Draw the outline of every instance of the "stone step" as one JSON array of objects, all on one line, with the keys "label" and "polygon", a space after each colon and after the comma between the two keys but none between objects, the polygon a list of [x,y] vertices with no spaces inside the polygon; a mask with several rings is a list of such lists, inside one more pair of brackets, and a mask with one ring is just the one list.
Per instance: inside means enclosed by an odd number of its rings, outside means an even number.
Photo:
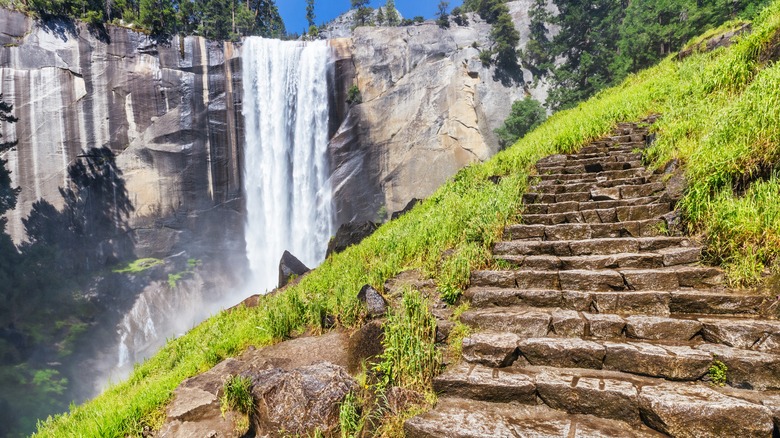
[{"label": "stone step", "polygon": [[[566,338],[541,337],[520,339],[517,345],[518,363],[561,368],[577,368],[602,369],[679,381],[695,381],[703,379],[715,360],[723,362],[727,368],[727,384],[738,388],[762,390],[780,390],[780,355],[734,348],[723,345],[694,343],[670,345],[652,341],[620,342]],[[486,352],[489,339],[481,338],[481,349]],[[470,344],[464,339],[464,358],[467,357],[466,346]]]},{"label": "stone step", "polygon": [[745,318],[710,318],[688,315],[655,316],[640,314],[624,316],[612,313],[591,313],[557,308],[517,307],[477,308],[463,313],[461,321],[477,330],[500,331],[524,337],[578,337],[594,339],[620,340],[624,339],[658,341],[686,342],[695,340],[737,348],[780,355],[780,322]]},{"label": "stone step", "polygon": [[537,172],[540,174],[577,174],[596,173],[606,171],[624,170],[633,169],[644,169],[644,165],[640,160],[634,161],[614,161],[604,162],[596,161],[589,164],[585,164],[573,162],[555,166],[537,166]]},{"label": "stone step", "polygon": [[547,204],[528,204],[524,206],[523,214],[552,214],[591,210],[597,210],[615,208],[619,207],[647,205],[658,203],[660,199],[657,195],[648,197],[625,199],[611,199],[593,200],[582,202],[572,201]]},{"label": "stone step", "polygon": [[[641,314],[660,316],[666,316],[674,314],[693,315],[708,315],[713,318],[722,315],[737,315],[748,317],[762,313],[765,308],[770,305],[770,300],[761,295],[751,295],[713,290],[696,290],[664,292],[658,291],[639,292],[635,291],[597,292],[551,290],[537,290],[510,288],[471,287],[465,291],[464,296],[476,308],[520,306],[548,308],[558,308],[592,313]],[[713,332],[709,337],[723,336]],[[731,342],[738,342],[735,338]]]},{"label": "stone step", "polygon": [[647,183],[649,184],[616,186],[612,188],[592,191],[557,193],[545,193],[529,192],[524,194],[522,198],[524,204],[535,204],[537,203],[550,204],[562,202],[584,202],[602,200],[607,196],[620,200],[638,198],[643,198],[658,195],[664,191],[666,186],[661,182]]},{"label": "stone step", "polygon": [[597,224],[567,224],[549,225],[537,224],[533,225],[517,224],[506,227],[504,231],[504,239],[511,240],[534,240],[538,241],[595,239],[606,238],[645,237],[653,237],[661,235],[666,223],[663,219],[649,219],[647,220],[617,222]]},{"label": "stone step", "polygon": [[648,177],[652,175],[649,171],[640,168],[638,169],[634,169],[611,171],[606,171],[597,173],[581,175],[575,174],[546,174],[534,176],[541,181],[570,182],[580,182],[621,179],[639,177]]},{"label": "stone step", "polygon": [[635,221],[656,219],[672,211],[672,209],[669,203],[655,203],[644,205],[633,205],[610,208],[589,210],[573,211],[562,213],[530,214],[525,214],[521,216],[522,224],[533,225],[555,225],[567,223],[573,224],[590,223],[609,223]]},{"label": "stone step", "polygon": [[527,405],[537,405],[540,399],[547,407],[572,414],[586,414],[625,422],[636,428],[645,426],[645,421],[661,432],[675,436],[687,434],[694,436],[764,436],[773,428],[772,411],[759,403],[746,401],[749,391],[733,390],[725,394],[708,385],[665,381],[660,379],[638,377],[620,372],[542,367],[509,368],[497,369],[475,364],[461,363],[434,379],[434,390],[445,397],[454,397],[502,403],[510,402]]},{"label": "stone step", "polygon": [[541,159],[536,164],[536,168],[542,173],[545,169],[566,166],[588,166],[596,164],[605,164],[619,162],[640,162],[642,158],[641,153],[620,151],[621,152],[611,151],[611,153],[595,155],[589,152],[585,156],[578,154],[565,155],[561,154],[557,155],[551,155]]},{"label": "stone step", "polygon": [[[536,193],[551,193],[556,194],[572,192],[584,192],[599,189],[613,188],[617,186],[632,185],[642,185],[650,183],[650,178],[642,176],[629,178],[599,181],[581,182],[573,182],[567,181],[562,183],[554,181],[542,181],[532,186],[530,190]],[[597,190],[597,196],[603,192],[605,197],[612,196],[607,199],[619,199],[619,190]]]},{"label": "stone step", "polygon": [[646,144],[644,140],[640,141],[623,143],[624,144],[616,145],[611,139],[606,141],[597,141],[585,146],[581,147],[577,153],[580,154],[584,154],[613,151],[618,152],[632,152],[638,149],[640,150],[645,148]]},{"label": "stone step", "polygon": [[659,433],[645,427],[635,428],[622,421],[605,419],[589,415],[570,414],[541,405],[535,406],[486,402],[482,401],[453,398],[441,398],[434,409],[404,422],[404,433],[407,438],[471,438],[494,437],[502,438],[523,437],[594,437],[606,438],[661,437]]},{"label": "stone step", "polygon": [[692,264],[699,261],[702,247],[695,247],[668,248],[657,252],[637,253],[624,253],[608,255],[598,255],[563,257],[551,256],[494,256],[494,260],[501,260],[517,269],[544,270],[595,270],[628,268],[649,269]]},{"label": "stone step", "polygon": [[688,266],[674,266],[654,269],[641,269],[627,268],[592,270],[584,269],[562,270],[482,270],[472,271],[470,286],[515,288],[526,289],[554,289],[602,292],[617,291],[671,291],[685,288],[708,289],[722,285],[724,276],[720,269],[712,267]]},{"label": "stone step", "polygon": [[683,237],[656,236],[656,237],[593,238],[585,240],[568,240],[528,241],[518,240],[497,242],[493,249],[493,255],[551,255],[567,257],[572,256],[651,252],[673,247],[691,247],[695,245],[687,238]]}]

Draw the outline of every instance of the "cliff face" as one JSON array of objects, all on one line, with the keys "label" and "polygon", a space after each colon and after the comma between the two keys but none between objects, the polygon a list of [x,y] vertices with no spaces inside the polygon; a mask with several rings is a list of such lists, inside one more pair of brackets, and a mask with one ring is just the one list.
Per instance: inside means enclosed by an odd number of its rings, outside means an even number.
[{"label": "cliff face", "polygon": [[242,140],[241,95],[239,52],[231,43],[212,43],[196,37],[174,38],[168,46],[158,46],[143,34],[116,27],[108,27],[105,33],[91,32],[85,25],[64,21],[37,23],[20,13],[0,9],[3,31],[0,35],[0,88],[6,101],[14,104],[14,113],[21,120],[10,128],[19,141],[17,149],[7,154],[14,184],[22,188],[17,209],[10,214],[9,230],[16,242],[25,239],[22,223],[35,201],[42,198],[58,207],[63,203],[58,189],[67,184],[67,169],[83,152],[95,147],[108,147],[114,152],[134,210],[128,219],[138,256],[165,256],[184,242],[191,243],[193,230],[206,228],[212,216],[217,216],[220,224],[212,242],[224,242],[218,237],[237,236],[226,240],[229,247],[241,242],[242,223],[237,202],[241,189],[239,146]]},{"label": "cliff face", "polygon": [[[498,142],[493,130],[501,125],[508,114],[513,101],[524,97],[528,93],[542,102],[546,99],[546,84],[542,81],[534,84],[531,72],[526,70],[512,78],[482,64],[479,59],[480,49],[490,48],[490,26],[474,14],[468,14],[469,25],[459,26],[452,21],[450,29],[443,29],[431,22],[407,27],[362,27],[355,30],[351,38],[352,76],[343,79],[344,83],[357,85],[364,103],[351,107],[344,123],[331,143],[334,166],[334,185],[339,221],[375,219],[380,208],[390,212],[401,210],[412,198],[426,198],[459,169],[471,163],[485,160],[498,151]],[[528,41],[530,20],[527,13],[534,2],[528,0],[507,3],[521,38],[519,48],[523,48]]]}]

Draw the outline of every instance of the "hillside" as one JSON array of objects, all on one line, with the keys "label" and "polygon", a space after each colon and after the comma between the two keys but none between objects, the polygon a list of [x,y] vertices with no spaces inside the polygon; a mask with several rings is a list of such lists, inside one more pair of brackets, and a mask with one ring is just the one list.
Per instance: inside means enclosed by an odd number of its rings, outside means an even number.
[{"label": "hillside", "polygon": [[[657,66],[629,77],[619,86],[603,91],[576,108],[555,114],[548,121],[514,145],[484,164],[469,166],[408,214],[383,226],[362,243],[328,259],[321,267],[281,293],[261,298],[257,306],[219,314],[166,345],[158,354],[136,368],[132,376],[93,400],[41,425],[37,436],[109,436],[142,435],[145,427],[158,428],[164,419],[163,410],[174,389],[183,379],[206,371],[224,359],[239,354],[249,346],[265,346],[306,331],[325,332],[329,315],[335,315],[340,327],[358,328],[365,316],[356,294],[367,283],[382,291],[385,281],[405,271],[416,269],[434,280],[442,299],[453,304],[469,283],[471,272],[492,266],[491,250],[505,226],[521,219],[523,197],[535,162],[551,154],[575,152],[585,144],[605,136],[620,123],[638,121],[651,114],[662,115],[650,130],[657,140],[642,156],[649,169],[666,168],[670,162],[683,169],[689,186],[677,206],[684,217],[686,230],[706,243],[705,261],[722,266],[732,287],[772,286],[777,270],[777,258],[780,251],[780,180],[777,173],[780,139],[780,69],[775,62],[780,53],[780,1],[775,1],[752,22],[752,31],[730,47],[692,55],[680,61],[671,55]],[[406,370],[406,351],[384,357],[377,381],[386,384],[400,383],[430,392],[432,375],[406,383],[405,373],[420,373],[419,369]],[[455,350],[466,329],[451,333],[450,346]],[[386,326],[386,330],[414,326],[400,319]],[[418,345],[431,345],[430,333],[421,333]],[[429,366],[423,369],[433,372],[439,367]],[[406,310],[413,308],[409,297]]]}]

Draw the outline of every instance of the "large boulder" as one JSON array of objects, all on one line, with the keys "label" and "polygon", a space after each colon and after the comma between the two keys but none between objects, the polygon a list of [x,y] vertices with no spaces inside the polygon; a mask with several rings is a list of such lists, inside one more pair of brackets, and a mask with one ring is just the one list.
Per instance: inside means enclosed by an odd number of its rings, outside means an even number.
[{"label": "large boulder", "polygon": [[364,239],[372,234],[379,227],[376,223],[369,221],[364,222],[350,222],[342,224],[337,231],[336,235],[331,239],[328,245],[327,252],[328,256],[335,253],[339,253],[343,251],[349,246],[358,244]]},{"label": "large boulder", "polygon": [[294,276],[299,277],[311,270],[306,266],[297,258],[288,251],[285,250],[280,260],[279,267],[279,276],[278,287],[280,288],[286,285]]},{"label": "large boulder", "polygon": [[253,422],[257,436],[275,435],[282,431],[286,434],[302,436],[312,436],[317,430],[327,436],[335,435],[339,426],[339,406],[350,392],[358,388],[356,381],[341,367],[328,363],[322,363],[299,368],[286,372],[280,369],[270,369],[252,376],[254,385],[252,391],[255,400],[256,412]]}]

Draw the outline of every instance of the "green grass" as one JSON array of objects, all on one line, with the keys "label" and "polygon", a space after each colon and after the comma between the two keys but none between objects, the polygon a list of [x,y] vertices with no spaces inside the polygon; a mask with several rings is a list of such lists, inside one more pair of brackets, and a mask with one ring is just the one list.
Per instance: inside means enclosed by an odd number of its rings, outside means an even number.
[{"label": "green grass", "polygon": [[162,260],[154,258],[142,258],[129,263],[128,265],[123,268],[118,268],[113,270],[114,273],[121,273],[134,274],[142,272],[164,263]]},{"label": "green grass", "polygon": [[[318,269],[281,294],[262,299],[256,308],[220,313],[164,347],[158,354],[137,367],[128,380],[116,385],[92,401],[39,425],[38,437],[97,436],[115,437],[140,435],[144,425],[153,424],[175,387],[184,379],[208,369],[226,357],[237,355],[249,345],[264,346],[309,328],[319,329],[323,313],[338,315],[341,326],[352,327],[361,321],[361,310],[356,296],[361,286],[368,283],[381,290],[385,280],[407,269],[418,269],[435,280],[443,297],[454,302],[468,281],[470,271],[488,265],[491,244],[499,238],[503,227],[517,218],[531,165],[545,155],[571,151],[610,132],[617,122],[635,121],[654,112],[664,115],[654,128],[660,136],[648,156],[658,166],[675,157],[684,164],[691,187],[680,204],[692,232],[699,233],[708,241],[710,260],[726,266],[731,283],[747,286],[761,279],[764,271],[776,272],[779,229],[777,196],[780,192],[780,179],[771,173],[778,163],[780,68],[767,60],[780,25],[780,1],[774,1],[753,23],[754,31],[730,48],[694,55],[679,63],[670,58],[653,68],[629,77],[622,85],[604,91],[574,109],[554,114],[548,121],[485,164],[466,167],[419,206],[397,220],[385,224],[362,243],[328,259]],[[495,175],[503,176],[497,185],[488,178]]]}]

